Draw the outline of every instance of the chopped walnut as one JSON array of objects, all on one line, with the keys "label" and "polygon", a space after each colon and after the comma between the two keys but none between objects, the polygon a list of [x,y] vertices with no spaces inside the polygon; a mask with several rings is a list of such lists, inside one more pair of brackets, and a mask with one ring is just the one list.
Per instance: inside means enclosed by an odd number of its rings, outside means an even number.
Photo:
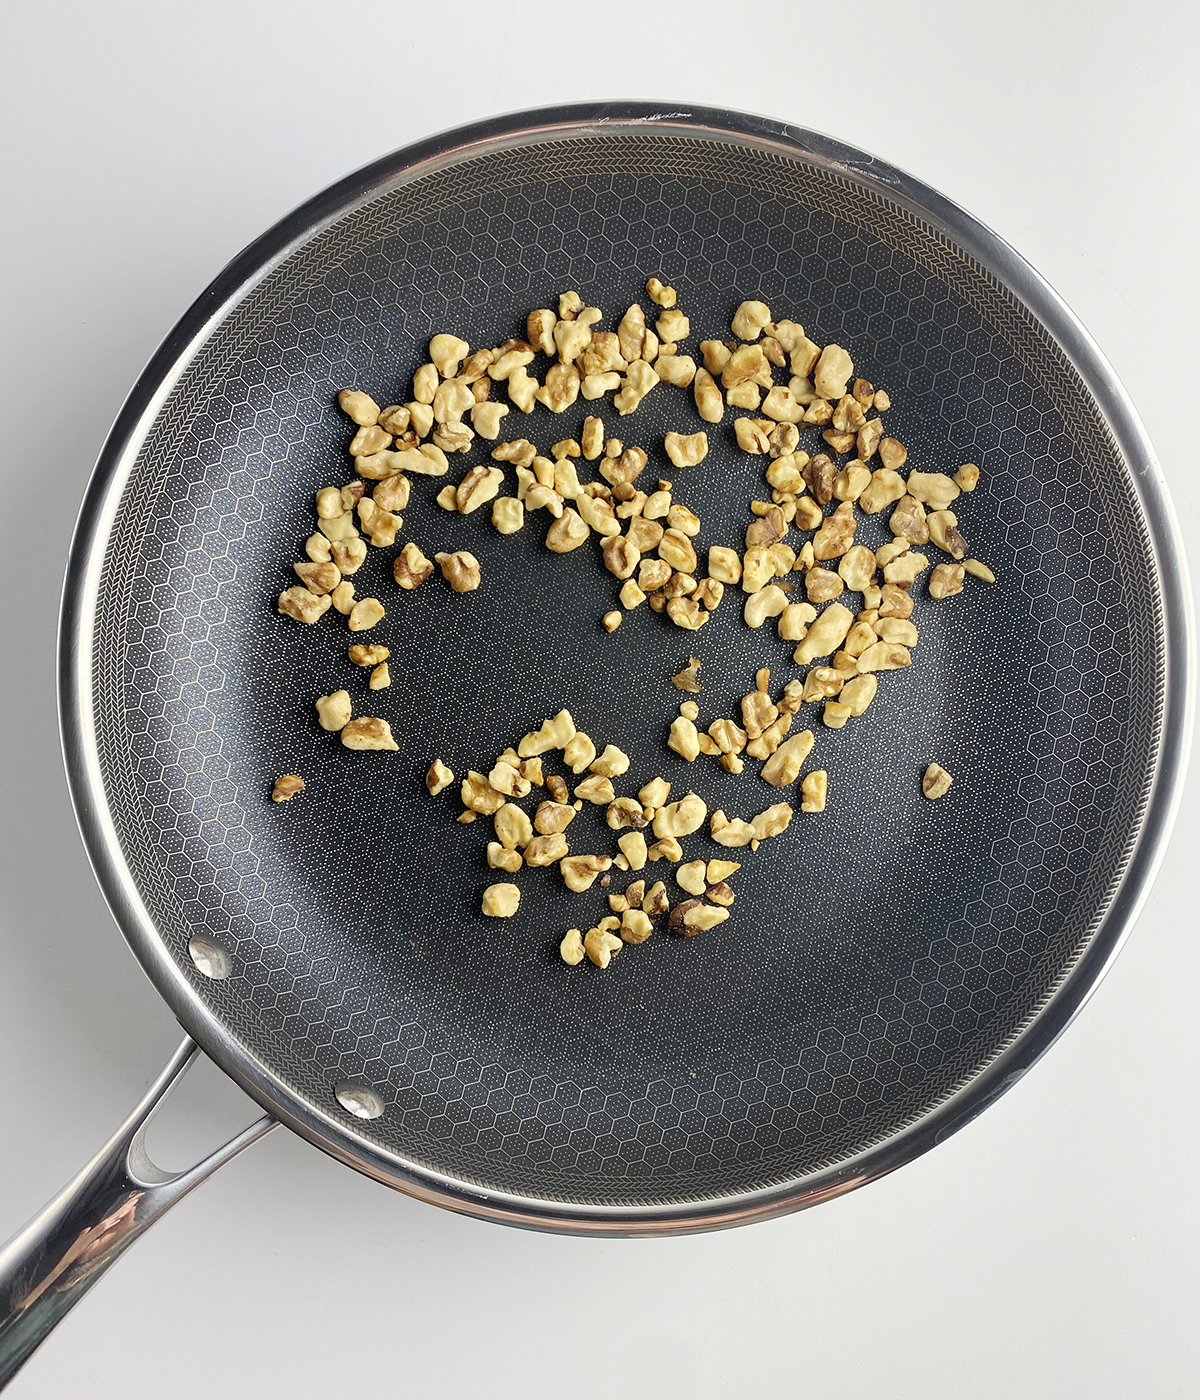
[{"label": "chopped walnut", "polygon": [[857,499],[858,507],[868,514],[876,514],[894,502],[899,501],[906,493],[906,482],[897,472],[886,467],[881,467],[872,473],[871,482]]},{"label": "chopped walnut", "polygon": [[704,421],[714,423],[720,422],[724,412],[724,403],[721,391],[711,373],[705,369],[697,369],[692,385],[694,399],[699,415]]},{"label": "chopped walnut", "polygon": [[956,564],[939,564],[933,569],[929,579],[928,588],[930,597],[939,600],[962,592],[966,569],[964,565]]},{"label": "chopped walnut", "polygon": [[523,867],[524,859],[518,850],[504,847],[499,841],[488,842],[486,852],[488,867],[496,869],[501,869],[513,874]]},{"label": "chopped walnut", "polygon": [[623,945],[622,940],[613,933],[596,927],[588,931],[584,938],[584,948],[587,956],[593,964],[603,970],[610,966],[611,958],[619,952]]},{"label": "chopped walnut", "polygon": [[583,892],[590,888],[597,878],[612,866],[611,857],[595,855],[566,856],[561,860],[560,867],[566,885],[574,892]]},{"label": "chopped walnut", "polygon": [[286,801],[305,789],[306,785],[302,777],[295,774],[285,774],[275,780],[271,794],[272,801],[278,803]]},{"label": "chopped walnut", "polygon": [[525,847],[524,852],[525,863],[531,867],[542,867],[557,863],[567,855],[569,850],[567,839],[560,831],[534,836]]},{"label": "chopped walnut", "polygon": [[375,717],[361,717],[350,720],[341,730],[340,734],[342,745],[353,750],[382,750],[397,751],[399,746],[392,737],[389,723],[385,720]]},{"label": "chopped walnut", "polygon": [[801,801],[801,812],[816,813],[825,811],[827,796],[828,775],[825,770],[816,770],[806,775],[801,782],[802,803]]},{"label": "chopped walnut", "polygon": [[814,743],[814,735],[809,729],[787,738],[764,763],[760,776],[771,786],[782,787],[794,782]]},{"label": "chopped walnut", "polygon": [[964,572],[990,583],[995,582],[996,577],[993,571],[979,560],[973,559],[965,559],[962,565]]},{"label": "chopped walnut", "polygon": [[946,510],[960,494],[960,489],[953,479],[943,473],[925,473],[913,470],[909,474],[907,484],[909,494],[915,497],[932,510]]},{"label": "chopped walnut", "polygon": [[295,619],[310,625],[314,624],[332,605],[332,598],[327,594],[318,596],[306,588],[297,586],[283,591],[278,599],[278,611]]},{"label": "chopped walnut", "polygon": [[498,883],[489,886],[483,893],[481,911],[487,917],[510,917],[516,913],[520,900],[520,889],[513,883]]},{"label": "chopped walnut", "polygon": [[779,617],[788,607],[788,596],[776,585],[770,583],[757,592],[747,596],[743,611],[744,621],[752,628],[758,628],[769,618]]},{"label": "chopped walnut", "polygon": [[692,720],[680,714],[671,724],[667,746],[689,762],[693,761],[699,756],[699,742],[696,727]]},{"label": "chopped walnut", "polygon": [[935,800],[946,793],[954,780],[950,774],[935,761],[929,765],[922,778],[922,791],[928,799]]},{"label": "chopped walnut", "polygon": [[481,581],[481,567],[474,555],[466,551],[456,551],[452,553],[440,552],[435,555],[435,562],[440,566],[443,577],[455,593],[463,593],[477,589]]},{"label": "chopped walnut", "polygon": [[393,563],[393,575],[395,582],[403,589],[411,591],[432,575],[434,563],[425,557],[419,546],[411,542],[405,545]]},{"label": "chopped walnut", "polygon": [[809,627],[807,633],[794,652],[793,659],[797,664],[805,664],[814,660],[818,657],[828,655],[839,647],[853,624],[854,617],[850,610],[840,603],[834,602],[825,607]]},{"label": "chopped walnut", "polygon": [[714,842],[727,848],[739,848],[749,845],[754,838],[754,828],[750,823],[738,818],[729,819],[723,811],[718,810],[713,813],[710,824],[710,833]]},{"label": "chopped walnut", "polygon": [[906,646],[880,641],[869,647],[857,657],[858,670],[863,673],[907,668],[911,663],[911,654]]},{"label": "chopped walnut", "polygon": [[339,405],[348,416],[359,426],[370,426],[378,422],[380,411],[379,405],[363,391],[346,389],[341,391],[338,396]]}]

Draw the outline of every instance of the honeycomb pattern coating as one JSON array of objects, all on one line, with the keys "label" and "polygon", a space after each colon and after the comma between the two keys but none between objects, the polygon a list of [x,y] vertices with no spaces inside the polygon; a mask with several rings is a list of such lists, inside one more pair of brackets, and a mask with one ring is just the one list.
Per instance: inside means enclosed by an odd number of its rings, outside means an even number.
[{"label": "honeycomb pattern coating", "polygon": [[[648,131],[521,146],[473,159],[387,191],[342,216],[275,267],[211,335],[150,428],[122,501],[101,581],[94,685],[105,786],[128,866],[174,960],[234,1036],[306,1100],[330,1111],[337,1082],[370,1082],[388,1106],[375,1122],[346,1121],[345,1134],[473,1183],[561,1200],[643,1204],[704,1199],[798,1178],[850,1157],[942,1103],[1026,1026],[1086,946],[1135,841],[1158,742],[1161,632],[1155,574],[1127,471],[1082,383],[1017,303],[932,229],[848,177],[774,154]],[[623,955],[608,977],[562,967],[553,951],[562,930],[602,911],[526,871],[521,916],[499,927],[477,915],[488,823],[456,826],[454,792],[431,802],[420,779],[436,754],[461,774],[566,702],[589,733],[630,750],[640,782],[656,772],[746,816],[774,798],[757,780],[689,769],[661,744],[678,696],[665,681],[694,646],[704,661],[703,715],[728,714],[759,664],[794,671],[770,629],[748,634],[732,601],[695,640],[642,610],[610,638],[595,626],[613,585],[594,558],[548,556],[536,525],[502,541],[485,517],[446,518],[419,482],[401,538],[479,554],[486,587],[460,599],[434,584],[403,597],[386,581],[392,551],[376,552],[355,583],[386,601],[393,687],[359,706],[392,718],[401,753],[350,756],[314,725],[312,698],[341,684],[366,695],[339,618],[305,630],[273,611],[310,524],[312,491],[346,479],[344,422],[330,402],[350,382],[394,402],[435,331],[453,328],[477,345],[521,331],[525,311],[575,286],[614,322],[651,272],[678,287],[698,338],[723,333],[736,302],[753,294],[842,345],[895,402],[887,421],[925,470],[978,461],[986,482],[958,511],[964,533],[1001,580],[923,610],[917,665],[888,677],[865,719],[817,739],[832,802],[746,861],[731,923],[695,941],[658,936]],[[705,520],[738,522],[701,545],[740,535],[760,471],[732,449],[728,417],[708,462],[676,490]],[[647,446],[699,426],[688,395],[659,393],[615,431]],[[202,928],[232,951],[234,977],[209,983],[189,963],[187,938]],[[584,403],[559,420],[542,413],[518,425],[542,444],[579,429]],[[935,757],[959,779],[936,806],[919,796],[919,773]],[[265,797],[279,772],[301,771],[309,791],[280,809]],[[594,816],[584,813],[572,829],[582,850]]]}]

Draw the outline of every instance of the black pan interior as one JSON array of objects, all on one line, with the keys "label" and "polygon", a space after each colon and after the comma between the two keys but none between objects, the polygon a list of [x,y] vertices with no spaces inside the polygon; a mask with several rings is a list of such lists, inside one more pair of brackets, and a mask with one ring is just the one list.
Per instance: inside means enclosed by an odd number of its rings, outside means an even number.
[{"label": "black pan interior", "polygon": [[[423,175],[346,212],[273,269],[212,334],[149,429],[115,523],[100,588],[94,687],[105,790],[126,860],[173,959],[228,1030],[301,1098],[336,1115],[332,1086],[346,1080],[373,1086],[386,1112],[345,1130],[409,1161],[493,1190],[606,1205],[693,1202],[807,1176],[897,1132],[966,1084],[1030,1021],[1088,943],[1136,836],[1158,739],[1160,624],[1152,561],[1129,476],[1095,406],[1058,349],[1005,291],[926,223],[839,173],[748,147],[647,130],[515,146]],[[603,891],[572,896],[552,871],[522,871],[520,916],[505,922],[479,916],[489,822],[459,826],[455,791],[431,800],[421,779],[435,756],[465,774],[564,705],[598,742],[614,741],[634,757],[626,792],[657,773],[742,817],[776,799],[749,764],[740,779],[665,751],[664,737],[681,696],[668,680],[692,652],[703,660],[702,720],[732,715],[760,665],[779,687],[798,672],[770,624],[755,634],[742,625],[736,589],[695,637],[642,607],[611,637],[598,626],[617,590],[592,547],[558,558],[543,548],[544,513],[507,539],[492,530],[488,511],[450,517],[432,502],[441,481],[417,480],[400,540],[477,554],[486,586],[460,598],[436,579],[407,595],[390,583],[391,550],[374,551],[355,584],[389,609],[371,637],[391,646],[392,688],[369,697],[336,613],[307,630],[274,610],[312,526],[312,493],[350,479],[336,391],[353,383],[385,403],[404,398],[431,333],[451,329],[480,346],[523,332],[525,312],[574,287],[614,324],[653,274],[677,287],[697,340],[726,334],[736,303],[751,296],[852,350],[857,367],[893,397],[886,423],[927,471],[978,462],[984,484],[959,504],[960,528],[999,580],[916,610],[922,639],[911,671],[884,676],[873,709],[835,734],[804,708],[830,781],[830,806],[745,858],[730,922],[691,941],[658,933],[605,972],[560,963],[557,940],[606,913]],[[671,471],[661,433],[701,427],[688,392],[661,389],[629,420],[602,406],[609,431],[652,451],[647,477],[668,476],[705,524],[698,544],[739,543],[764,464],[735,450],[729,413],[702,468]],[[342,686],[394,727],[398,754],[350,754],[315,724],[313,697]],[[581,400],[566,414],[511,415],[505,426],[547,448],[593,410]],[[222,982],[201,977],[185,950],[201,930],[229,949],[234,975]],[[574,849],[613,850],[613,836],[590,810],[571,827]],[[957,777],[950,795],[933,805],[920,796],[920,772],[934,759]],[[284,807],[267,800],[274,776],[297,771],[309,790]],[[725,854],[700,835],[686,842],[689,857]],[[454,459],[450,481],[483,455]],[[878,519],[859,539],[882,541]]]}]

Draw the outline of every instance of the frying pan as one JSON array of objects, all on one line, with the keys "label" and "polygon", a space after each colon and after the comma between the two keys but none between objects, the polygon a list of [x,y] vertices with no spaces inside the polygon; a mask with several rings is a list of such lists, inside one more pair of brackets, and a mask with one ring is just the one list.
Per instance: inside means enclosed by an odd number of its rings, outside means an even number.
[{"label": "frying pan", "polygon": [[[826,1200],[897,1168],[962,1126],[1012,1084],[1061,1032],[1097,984],[1138,912],[1170,831],[1189,744],[1192,651],[1188,588],[1171,509],[1149,441],[1108,365],[1068,309],[1013,250],[942,196],[883,163],[814,133],[730,112],[624,104],[543,110],[472,125],[390,156],[335,185],[269,231],[216,279],[159,350],[121,412],[88,488],[69,562],[62,614],[60,700],[68,777],[86,847],[120,929],[190,1038],[100,1156],[0,1255],[0,1380],[6,1380],[100,1273],[171,1203],[277,1122],[373,1178],[437,1205],[508,1224],[604,1236],[680,1233],[756,1221]],[[998,579],[922,609],[916,665],[888,676],[867,716],[817,738],[831,801],[745,860],[730,922],[694,940],[660,934],[601,972],[558,959],[561,932],[605,913],[602,890],[578,897],[549,872],[523,871],[516,919],[480,917],[489,822],[458,825],[453,792],[431,799],[421,779],[435,756],[465,774],[565,705],[598,743],[619,743],[642,782],[655,774],[747,817],[771,800],[757,780],[668,754],[662,740],[680,697],[668,680],[692,651],[701,659],[703,723],[736,710],[760,665],[780,684],[796,671],[772,628],[746,629],[735,596],[695,635],[642,608],[610,636],[597,623],[616,591],[593,551],[551,556],[535,519],[514,537],[436,507],[428,478],[417,481],[401,538],[478,555],[485,586],[459,597],[437,579],[404,596],[390,583],[390,551],[375,551],[355,583],[389,610],[370,638],[391,647],[392,688],[370,696],[401,742],[395,754],[351,754],[315,724],[313,697],[340,687],[367,695],[337,614],[304,629],[274,609],[311,525],[313,492],[349,476],[336,391],[353,383],[387,403],[401,398],[431,334],[450,328],[478,346],[523,333],[525,312],[574,287],[614,323],[652,273],[678,288],[696,337],[721,334],[746,296],[844,346],[893,401],[887,424],[926,471],[980,463],[983,487],[960,502],[960,527]],[[189,1172],[169,1177],[147,1159],[143,1126],[200,1046],[265,1109],[265,1117]],[[706,524],[697,543],[737,543],[762,472],[733,446],[728,417],[707,462],[675,487]],[[669,475],[661,434],[700,428],[689,394],[653,394],[631,420],[602,407],[609,429],[651,450],[650,476]],[[540,448],[579,431],[584,403],[517,424]],[[957,778],[937,804],[921,797],[919,774],[935,759]],[[267,800],[274,777],[299,771],[309,788],[283,807]],[[572,829],[577,852],[612,836],[587,812]],[[688,855],[725,854],[699,832]]]}]

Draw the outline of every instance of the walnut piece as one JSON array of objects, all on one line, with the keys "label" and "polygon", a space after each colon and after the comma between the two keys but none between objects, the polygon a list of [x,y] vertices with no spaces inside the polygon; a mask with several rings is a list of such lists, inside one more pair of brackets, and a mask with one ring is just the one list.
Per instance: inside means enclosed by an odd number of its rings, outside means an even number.
[{"label": "walnut piece", "polygon": [[295,774],[285,774],[275,780],[271,794],[272,801],[279,803],[286,801],[305,789],[306,785],[302,777]]},{"label": "walnut piece", "polygon": [[947,770],[934,761],[927,768],[922,779],[922,790],[927,799],[935,800],[945,794],[949,789],[954,780]]},{"label": "walnut piece", "polygon": [[341,730],[341,741],[344,746],[353,750],[383,750],[396,751],[400,747],[392,737],[389,723],[381,718],[371,717],[361,717],[350,720]]},{"label": "walnut piece", "polygon": [[481,566],[474,555],[466,551],[456,551],[452,553],[440,552],[435,555],[435,562],[440,566],[443,577],[455,593],[463,593],[477,589],[481,581]]}]

